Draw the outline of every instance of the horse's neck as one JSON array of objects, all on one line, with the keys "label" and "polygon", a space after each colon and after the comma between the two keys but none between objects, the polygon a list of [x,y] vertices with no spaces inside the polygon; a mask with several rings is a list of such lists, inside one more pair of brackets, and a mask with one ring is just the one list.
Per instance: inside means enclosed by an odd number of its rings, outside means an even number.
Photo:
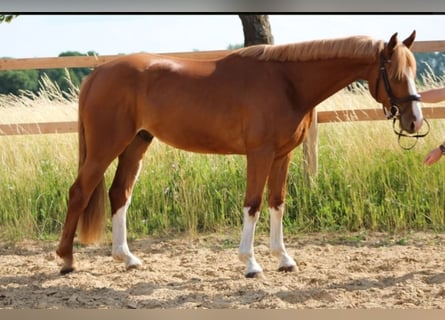
[{"label": "horse's neck", "polygon": [[[372,62],[364,60],[340,59],[330,59],[321,61],[301,63],[298,67],[294,69],[294,76],[296,80],[294,82],[297,91],[308,108],[312,108],[351,83],[359,79],[370,80],[372,69]],[[301,73],[305,74],[302,80]],[[288,69],[293,70],[292,67]]]}]

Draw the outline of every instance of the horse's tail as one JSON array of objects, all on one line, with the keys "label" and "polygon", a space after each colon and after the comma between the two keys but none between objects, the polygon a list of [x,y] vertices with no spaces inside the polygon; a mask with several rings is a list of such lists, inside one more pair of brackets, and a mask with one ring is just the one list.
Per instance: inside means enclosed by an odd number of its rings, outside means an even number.
[{"label": "horse's tail", "polygon": [[[104,178],[103,176],[93,192],[86,208],[79,218],[78,227],[78,237],[80,242],[84,244],[88,244],[100,241],[102,238],[105,228],[105,199],[106,195]],[[79,142],[79,155],[78,170],[81,170],[86,158],[87,151],[84,126],[82,118],[83,105],[91,85],[92,76],[89,76],[83,84],[79,100],[78,136]]]}]

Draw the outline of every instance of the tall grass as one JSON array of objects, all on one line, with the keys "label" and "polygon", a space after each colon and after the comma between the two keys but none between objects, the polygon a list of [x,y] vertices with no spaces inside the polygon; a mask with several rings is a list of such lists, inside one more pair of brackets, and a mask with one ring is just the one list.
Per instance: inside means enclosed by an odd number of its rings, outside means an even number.
[{"label": "tall grass", "polygon": [[[315,184],[308,186],[304,179],[301,147],[294,150],[289,173],[285,223],[286,233],[325,231],[376,231],[397,232],[415,230],[445,231],[443,162],[431,167],[423,166],[422,161],[426,153],[445,139],[444,120],[431,120],[432,131],[426,138],[419,140],[415,148],[407,152],[400,148],[389,121],[319,124],[319,172]],[[171,148],[155,140],[143,160],[143,169],[135,188],[129,212],[128,225],[130,236],[165,235],[183,233],[240,231],[242,220],[242,205],[245,188],[245,159],[241,156],[226,156],[194,154]],[[77,134],[56,135],[16,136],[0,137],[0,237],[8,239],[37,238],[58,238],[65,218],[68,190],[77,173]],[[61,93],[57,87],[48,84],[36,95],[25,94],[19,97],[0,96],[0,121],[4,123],[16,122],[73,120],[77,118],[76,107],[76,94],[69,96]],[[353,91],[343,90],[321,104],[317,109],[371,108],[380,107],[362,87]],[[258,227],[259,233],[268,231],[268,214],[264,209]],[[109,187],[116,167],[114,162],[105,175]],[[431,78],[428,87],[441,85],[442,79]]]}]

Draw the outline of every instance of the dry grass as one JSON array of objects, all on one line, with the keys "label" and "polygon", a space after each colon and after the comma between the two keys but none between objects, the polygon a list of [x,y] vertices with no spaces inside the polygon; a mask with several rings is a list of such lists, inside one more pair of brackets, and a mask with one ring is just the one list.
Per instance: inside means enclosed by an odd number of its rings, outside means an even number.
[{"label": "dry grass", "polygon": [[22,92],[21,96],[7,95],[0,95],[0,124],[23,123],[29,123],[69,121],[77,121],[77,100],[78,88],[73,87],[69,94],[62,92],[58,86],[50,81],[46,76],[41,81],[41,88],[37,94],[30,92]]}]

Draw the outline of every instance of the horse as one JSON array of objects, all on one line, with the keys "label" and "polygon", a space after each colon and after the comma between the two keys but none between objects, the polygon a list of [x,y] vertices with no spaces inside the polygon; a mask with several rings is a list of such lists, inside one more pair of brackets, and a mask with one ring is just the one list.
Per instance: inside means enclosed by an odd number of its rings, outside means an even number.
[{"label": "horse", "polygon": [[66,274],[76,269],[73,253],[73,244],[77,229],[78,240],[85,245],[99,240],[104,228],[106,192],[104,174],[109,165],[118,157],[115,177],[108,192],[112,216],[112,256],[125,264],[126,269],[138,268],[143,262],[130,251],[127,241],[126,217],[135,183],[140,171],[143,156],[154,137],[173,147],[196,153],[237,154],[246,156],[247,177],[243,211],[242,231],[239,249],[239,258],[245,265],[245,277],[257,277],[264,272],[254,255],[254,236],[266,185],[269,191],[267,200],[270,217],[270,251],[279,261],[278,270],[285,272],[296,271],[297,263],[287,252],[283,238],[283,220],[288,170],[292,150],[302,143],[312,121],[315,106],[352,82],[361,79],[367,81],[370,94],[382,106],[386,117],[398,119],[401,131],[415,134],[422,126],[423,118],[420,106],[420,97],[415,88],[416,63],[410,49],[416,36],[414,32],[403,41],[398,41],[398,34],[394,33],[387,42],[367,36],[356,36],[300,42],[283,45],[257,45],[238,49],[218,58],[199,60],[143,53],[132,54],[116,58],[95,68],[82,84],[79,96],[78,124],[79,150],[78,175],[69,190],[66,216],[57,252],[63,263],[60,273]]}]

